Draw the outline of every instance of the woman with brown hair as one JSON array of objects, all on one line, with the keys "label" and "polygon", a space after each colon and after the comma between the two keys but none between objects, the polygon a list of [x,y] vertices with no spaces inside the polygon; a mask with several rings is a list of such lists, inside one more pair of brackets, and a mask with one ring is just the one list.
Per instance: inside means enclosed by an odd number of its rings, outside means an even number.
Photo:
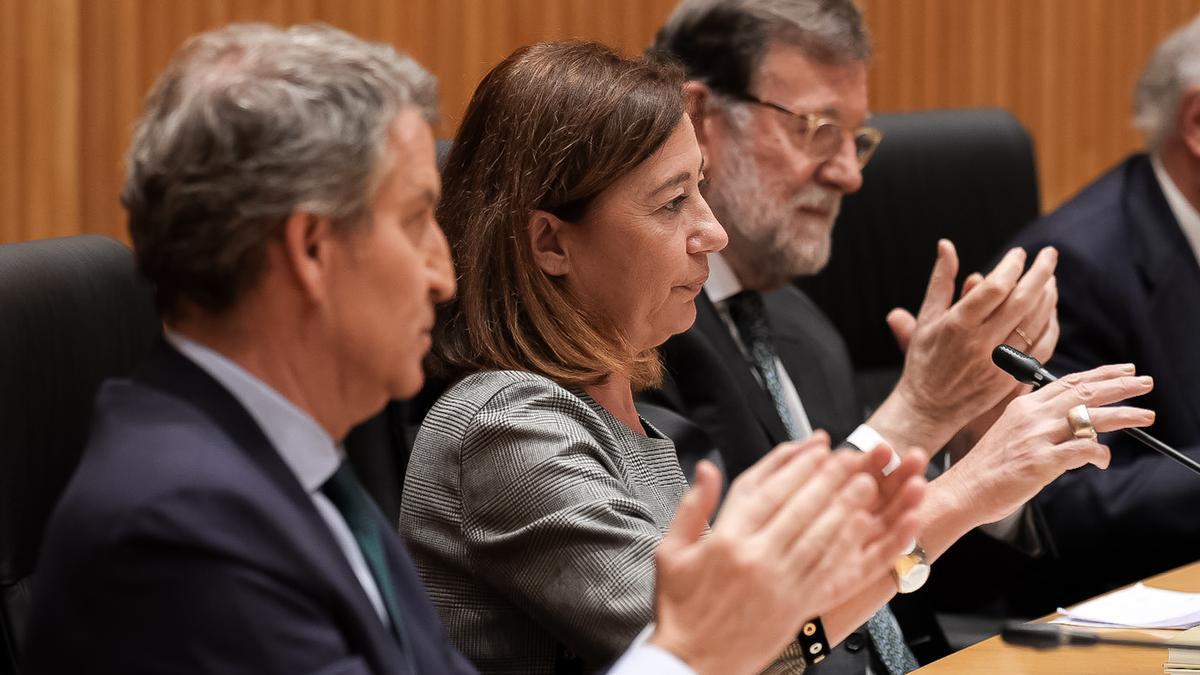
[{"label": "woman with brown hair", "polygon": [[[444,196],[438,211],[459,271],[459,296],[441,312],[433,342],[434,369],[453,383],[426,416],[410,459],[400,528],[455,644],[484,672],[557,672],[599,668],[623,651],[653,617],[654,553],[687,486],[671,441],[637,415],[632,390],[657,384],[661,374],[655,347],[692,324],[695,298],[707,278],[707,254],[722,248],[727,239],[699,193],[704,163],[683,103],[681,72],[653,61],[625,59],[594,43],[550,43],[520,49],[487,74],[470,103],[444,172]],[[827,564],[805,598],[815,616],[888,572],[884,562],[865,568],[857,551],[875,545],[899,552],[914,533],[911,520],[923,487],[920,457],[909,457],[875,506],[877,532],[856,532],[842,521],[826,539],[801,522],[793,545]],[[845,517],[850,477],[879,469],[887,456],[830,454],[824,433],[809,440],[813,519]],[[791,648],[792,663],[803,669],[798,648]]]}]

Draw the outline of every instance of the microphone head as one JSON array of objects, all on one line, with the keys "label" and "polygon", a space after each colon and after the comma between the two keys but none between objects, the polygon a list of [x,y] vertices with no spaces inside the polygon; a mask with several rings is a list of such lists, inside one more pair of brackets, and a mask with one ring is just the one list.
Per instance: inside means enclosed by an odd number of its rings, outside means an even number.
[{"label": "microphone head", "polygon": [[1006,643],[1040,649],[1050,649],[1062,646],[1089,646],[1101,643],[1101,637],[1094,633],[1063,629],[1059,626],[1053,624],[1037,623],[1022,623],[1018,621],[1009,621],[1004,626],[1001,633],[1002,640]]},{"label": "microphone head", "polygon": [[992,360],[995,365],[1011,375],[1020,382],[1039,387],[1055,379],[1042,365],[1037,359],[1007,344],[1000,344],[992,351]]},{"label": "microphone head", "polygon": [[1039,649],[1046,649],[1055,648],[1067,644],[1066,635],[1057,625],[1049,624],[1037,624],[1009,621],[1004,626],[1001,633],[1002,640],[1007,643]]}]

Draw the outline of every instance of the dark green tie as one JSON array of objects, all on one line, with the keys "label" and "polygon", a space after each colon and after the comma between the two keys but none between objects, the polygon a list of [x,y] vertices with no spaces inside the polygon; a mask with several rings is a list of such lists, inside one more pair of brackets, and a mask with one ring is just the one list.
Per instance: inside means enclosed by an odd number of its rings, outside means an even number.
[{"label": "dark green tie", "polygon": [[387,562],[380,519],[376,516],[374,506],[348,462],[343,461],[333,475],[322,485],[321,490],[342,514],[356,541],[372,574],[391,620],[391,624],[398,639],[401,643],[401,649],[407,654],[403,639],[402,618],[396,603],[395,588]]}]

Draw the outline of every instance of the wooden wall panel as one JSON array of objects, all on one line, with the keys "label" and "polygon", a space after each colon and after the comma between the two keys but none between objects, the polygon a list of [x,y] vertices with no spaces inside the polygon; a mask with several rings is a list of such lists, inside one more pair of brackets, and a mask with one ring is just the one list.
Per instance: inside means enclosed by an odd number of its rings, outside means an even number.
[{"label": "wooden wall panel", "polygon": [[[79,60],[78,22],[74,19],[78,0],[46,0],[42,2],[18,3],[0,2],[0,136],[0,207],[9,221],[0,225],[0,234],[8,241],[38,236],[58,236],[79,231],[79,176],[78,166],[80,97],[77,85]],[[28,230],[26,223],[38,223],[37,231]]]},{"label": "wooden wall panel", "polygon": [[[95,231],[124,238],[124,220],[118,201],[124,150],[144,92],[186,36],[233,21],[327,22],[371,39],[393,42],[429,67],[440,79],[444,117],[439,133],[451,135],[475,85],[490,66],[519,46],[536,40],[581,37],[601,40],[627,52],[641,51],[676,2],[667,0],[0,0],[0,211],[0,242]],[[1012,111],[1035,136],[1045,207],[1051,208],[1140,143],[1128,122],[1132,81],[1155,43],[1200,10],[1200,0],[860,0],[875,38],[877,55],[871,76],[873,109],[881,111],[967,106],[1002,106]]]},{"label": "wooden wall panel", "polygon": [[1044,208],[1051,209],[1142,143],[1130,124],[1131,93],[1137,76],[1156,43],[1200,12],[1200,0],[860,0],[875,39],[876,55],[870,78],[873,109],[882,111],[971,106],[997,106],[1009,109],[1032,133],[1036,146]]}]

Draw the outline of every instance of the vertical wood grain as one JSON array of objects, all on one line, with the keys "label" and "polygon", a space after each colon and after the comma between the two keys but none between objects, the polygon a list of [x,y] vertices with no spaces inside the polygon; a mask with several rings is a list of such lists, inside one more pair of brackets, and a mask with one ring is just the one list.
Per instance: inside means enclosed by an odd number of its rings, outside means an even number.
[{"label": "vertical wood grain", "polygon": [[20,141],[26,127],[20,103],[22,99],[21,74],[23,67],[21,33],[22,16],[21,5],[10,0],[0,0],[0,213],[5,214],[0,220],[0,242],[15,241],[23,238],[21,228],[24,221],[26,204],[22,168],[24,157]]},{"label": "vertical wood grain", "polygon": [[[575,38],[602,40],[629,54],[642,51],[677,0],[204,0],[0,0],[0,209],[0,242],[94,231],[124,238],[124,217],[118,202],[124,152],[145,92],[186,36],[233,21],[326,22],[371,39],[391,42],[426,65],[439,77],[443,112],[439,135],[451,136],[476,84],[489,68],[515,48],[537,40]],[[876,54],[870,77],[872,109],[879,112],[967,106],[1000,106],[1009,109],[1031,131],[1036,143],[1044,206],[1050,209],[1141,143],[1130,123],[1131,87],[1155,43],[1200,11],[1199,0],[860,0],[875,40]]]}]

